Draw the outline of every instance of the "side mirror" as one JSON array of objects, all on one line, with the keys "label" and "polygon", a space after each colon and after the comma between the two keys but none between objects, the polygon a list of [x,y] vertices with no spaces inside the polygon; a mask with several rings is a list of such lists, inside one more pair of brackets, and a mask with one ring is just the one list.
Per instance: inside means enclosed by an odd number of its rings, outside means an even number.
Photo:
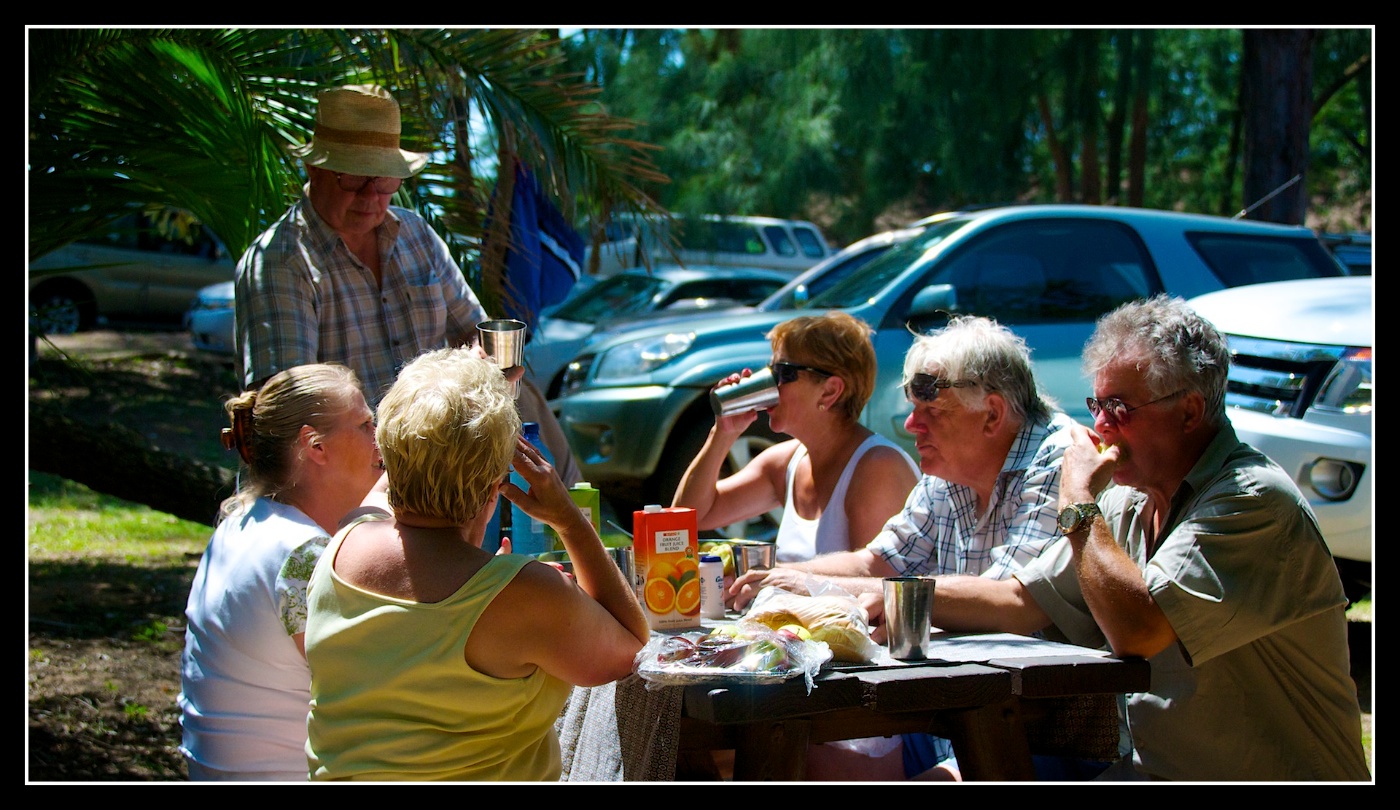
[{"label": "side mirror", "polygon": [[959,311],[956,286],[947,283],[929,285],[918,292],[912,300],[908,314],[909,319],[922,319],[941,314],[951,314]]}]

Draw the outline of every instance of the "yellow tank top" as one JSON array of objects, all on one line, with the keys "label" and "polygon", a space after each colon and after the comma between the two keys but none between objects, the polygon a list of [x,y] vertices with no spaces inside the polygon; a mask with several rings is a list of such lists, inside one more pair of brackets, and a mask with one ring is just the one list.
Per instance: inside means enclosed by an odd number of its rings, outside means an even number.
[{"label": "yellow tank top", "polygon": [[473,670],[462,657],[465,643],[482,612],[531,558],[520,555],[497,555],[451,596],[438,603],[422,604],[371,593],[344,582],[332,571],[332,562],[347,531],[363,520],[388,518],[369,514],[344,527],[331,541],[309,583],[306,653],[312,674],[307,750],[311,780],[472,780],[517,781],[558,780],[562,767],[554,724],[567,700],[571,685],[540,670],[522,679],[499,679]]}]

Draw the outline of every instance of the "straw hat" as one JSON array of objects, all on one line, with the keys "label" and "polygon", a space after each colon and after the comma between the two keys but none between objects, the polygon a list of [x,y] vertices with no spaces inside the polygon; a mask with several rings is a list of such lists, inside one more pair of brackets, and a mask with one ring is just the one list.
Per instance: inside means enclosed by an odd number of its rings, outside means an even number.
[{"label": "straw hat", "polygon": [[385,88],[374,85],[348,85],[319,93],[314,133],[310,143],[291,149],[293,154],[303,159],[304,164],[342,173],[371,176],[407,178],[422,170],[428,159],[428,154],[399,149],[401,126],[399,105]]}]

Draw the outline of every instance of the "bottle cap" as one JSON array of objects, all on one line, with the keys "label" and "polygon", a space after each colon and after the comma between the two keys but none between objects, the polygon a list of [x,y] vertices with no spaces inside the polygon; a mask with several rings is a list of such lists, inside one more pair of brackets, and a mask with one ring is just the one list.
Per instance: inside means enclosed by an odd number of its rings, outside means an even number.
[{"label": "bottle cap", "polygon": [[699,557],[701,563],[707,562],[722,563],[722,559],[719,555],[703,554]]},{"label": "bottle cap", "polygon": [[663,507],[658,504],[649,504],[644,506],[644,512],[653,513],[662,511]]}]

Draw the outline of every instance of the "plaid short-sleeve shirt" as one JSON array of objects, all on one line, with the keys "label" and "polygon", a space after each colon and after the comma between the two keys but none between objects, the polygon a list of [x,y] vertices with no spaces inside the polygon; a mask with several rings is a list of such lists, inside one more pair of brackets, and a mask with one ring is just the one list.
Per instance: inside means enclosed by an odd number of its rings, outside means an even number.
[{"label": "plaid short-sleeve shirt", "polygon": [[902,575],[949,574],[979,575],[1003,580],[1039,555],[1061,536],[1057,524],[1061,458],[1070,441],[1071,418],[1058,412],[1046,423],[1026,423],[1017,434],[998,478],[985,515],[976,514],[976,496],[973,489],[925,474],[915,485],[902,511],[890,520],[868,547]]},{"label": "plaid short-sleeve shirt", "polygon": [[476,324],[488,317],[444,242],[415,211],[391,206],[378,234],[383,284],[377,284],[370,269],[355,258],[338,234],[318,216],[305,194],[280,220],[258,238],[239,261],[235,282],[236,343],[245,386],[292,366],[316,362],[337,362],[351,367],[361,379],[369,405],[374,408],[393,383],[401,366],[425,351],[475,342]]}]

